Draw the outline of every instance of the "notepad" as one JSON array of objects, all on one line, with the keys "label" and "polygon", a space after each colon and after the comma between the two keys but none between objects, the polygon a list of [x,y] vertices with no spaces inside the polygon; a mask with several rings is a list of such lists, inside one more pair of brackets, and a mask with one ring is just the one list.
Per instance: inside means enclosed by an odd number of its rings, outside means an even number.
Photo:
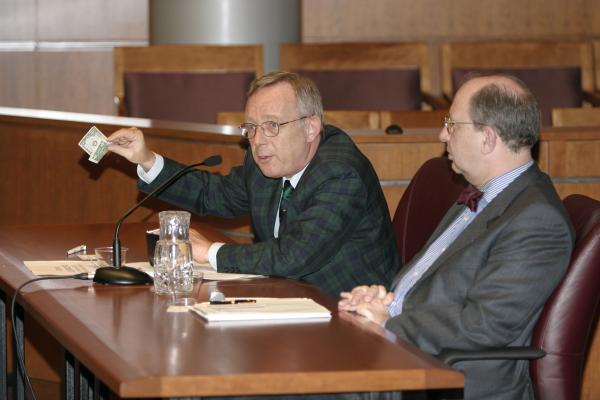
[{"label": "notepad", "polygon": [[329,310],[311,299],[307,298],[244,298],[244,300],[255,300],[255,302],[247,302],[235,303],[235,298],[229,298],[226,300],[232,300],[232,304],[211,304],[207,302],[199,303],[189,309],[209,322],[228,321],[266,321],[270,320],[279,321],[290,320],[288,321],[303,320],[325,321],[331,319],[331,314]]}]

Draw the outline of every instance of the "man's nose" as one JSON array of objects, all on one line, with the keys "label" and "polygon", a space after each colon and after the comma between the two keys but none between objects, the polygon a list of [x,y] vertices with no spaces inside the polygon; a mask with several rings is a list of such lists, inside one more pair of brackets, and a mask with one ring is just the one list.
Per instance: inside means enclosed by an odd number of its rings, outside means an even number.
[{"label": "man's nose", "polygon": [[255,144],[261,144],[266,142],[267,138],[266,134],[265,133],[265,128],[261,126],[257,126],[253,140],[254,140]]},{"label": "man's nose", "polygon": [[441,130],[438,136],[440,141],[443,142],[447,142],[449,139],[450,135],[447,128],[444,125]]}]

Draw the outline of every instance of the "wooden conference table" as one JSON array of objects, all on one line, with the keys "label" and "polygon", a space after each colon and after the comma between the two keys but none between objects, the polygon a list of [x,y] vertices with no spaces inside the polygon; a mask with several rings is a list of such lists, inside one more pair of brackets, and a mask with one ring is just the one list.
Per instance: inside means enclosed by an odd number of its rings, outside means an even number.
[{"label": "wooden conference table", "polygon": [[[67,398],[92,398],[95,389],[96,395],[127,398],[372,391],[396,391],[463,387],[463,376],[410,345],[395,338],[376,326],[348,313],[337,313],[335,301],[308,284],[285,279],[266,278],[244,281],[204,281],[195,285],[194,297],[205,302],[211,291],[217,289],[230,296],[309,297],[332,310],[332,320],[325,322],[254,325],[228,324],[209,324],[191,313],[166,313],[171,298],[152,294],[151,286],[118,287],[77,280],[57,280],[34,283],[24,288],[18,300],[25,315],[35,320],[37,328],[52,336],[64,351],[66,361],[61,376],[62,393]],[[111,243],[114,230],[112,224],[36,226],[35,225],[3,226],[0,232],[0,288],[4,305],[9,306],[15,288],[33,276],[23,265],[24,260],[65,260],[67,249],[83,243],[93,252],[93,248]],[[121,243],[129,248],[128,261],[142,261],[146,259],[144,232],[151,225],[137,223],[122,225]],[[206,227],[199,227],[210,239],[217,240],[219,234]],[[25,327],[18,323],[17,327],[27,333],[28,325],[25,317]],[[6,392],[6,362],[2,379]]]}]

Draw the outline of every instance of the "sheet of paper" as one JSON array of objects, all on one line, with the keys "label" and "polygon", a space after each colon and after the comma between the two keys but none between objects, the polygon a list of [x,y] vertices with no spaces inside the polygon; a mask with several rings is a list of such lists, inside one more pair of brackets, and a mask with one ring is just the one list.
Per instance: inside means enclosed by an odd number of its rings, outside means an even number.
[{"label": "sheet of paper", "polygon": [[[193,267],[195,276],[199,276],[199,272],[203,274],[203,279],[219,281],[230,280],[247,279],[264,278],[264,275],[241,274],[231,273],[223,273],[215,271],[209,264],[202,264],[194,263]],[[127,263],[128,266],[139,269],[147,273],[151,276],[153,276],[153,267],[147,262],[135,262],[133,263]]]},{"label": "sheet of paper", "polygon": [[308,319],[316,321],[328,320],[332,317],[330,311],[313,300],[308,298],[246,298],[243,300],[252,300],[255,302],[244,302],[235,304],[235,298],[228,298],[231,304],[211,304],[208,302],[199,303],[191,307],[190,311],[194,312],[210,322],[235,321],[296,320],[306,320]]},{"label": "sheet of paper", "polygon": [[46,260],[42,261],[24,261],[25,266],[35,275],[51,275],[64,276],[84,273],[93,274],[97,268],[97,264],[93,261],[77,260],[63,260],[51,261]]}]

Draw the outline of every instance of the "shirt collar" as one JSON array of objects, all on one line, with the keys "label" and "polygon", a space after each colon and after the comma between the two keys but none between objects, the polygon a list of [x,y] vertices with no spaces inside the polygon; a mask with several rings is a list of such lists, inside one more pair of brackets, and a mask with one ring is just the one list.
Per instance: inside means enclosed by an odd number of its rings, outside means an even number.
[{"label": "shirt collar", "polygon": [[511,183],[533,165],[534,161],[530,160],[524,164],[504,174],[494,178],[485,184],[479,189],[484,193],[483,198],[486,202],[486,203],[490,203],[495,197]]},{"label": "shirt collar", "polygon": [[293,188],[295,189],[298,183],[308,166],[308,163],[303,169],[295,174],[290,178],[289,179],[284,177],[282,177],[282,184],[287,180],[289,180]]}]

